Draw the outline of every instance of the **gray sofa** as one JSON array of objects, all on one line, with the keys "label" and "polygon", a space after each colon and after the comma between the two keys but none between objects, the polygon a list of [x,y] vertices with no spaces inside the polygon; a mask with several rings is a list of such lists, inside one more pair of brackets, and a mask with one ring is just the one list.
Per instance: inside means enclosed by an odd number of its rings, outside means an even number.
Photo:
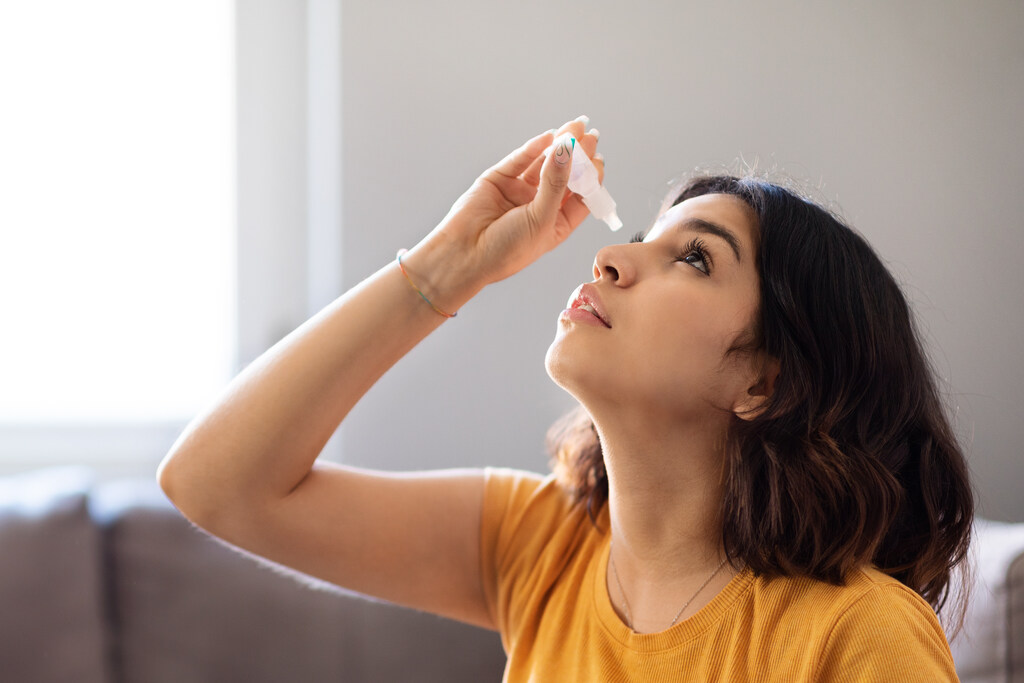
[{"label": "gray sofa", "polygon": [[88,469],[75,467],[42,470],[0,479],[0,681],[7,683],[219,683],[232,682],[259,683],[424,681],[437,683],[500,681],[505,659],[497,633],[363,598],[259,559],[220,542],[187,522],[165,497],[153,478],[99,483]]},{"label": "gray sofa", "polygon": [[[352,595],[225,545],[188,523],[166,499],[153,479],[98,482],[89,469],[74,467],[42,470],[0,479],[0,681],[7,683],[161,683],[414,681],[419,682],[500,681],[505,659],[496,633]],[[981,521],[977,524],[977,581],[965,634],[951,645],[963,683],[1024,683],[1024,525]]]}]

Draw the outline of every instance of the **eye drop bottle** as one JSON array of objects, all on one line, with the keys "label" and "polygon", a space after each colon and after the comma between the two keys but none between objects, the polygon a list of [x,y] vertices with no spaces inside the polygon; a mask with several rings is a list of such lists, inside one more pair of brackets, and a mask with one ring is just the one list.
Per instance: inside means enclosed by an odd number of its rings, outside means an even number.
[{"label": "eye drop bottle", "polygon": [[598,171],[591,160],[578,144],[574,144],[573,148],[570,177],[567,185],[571,191],[579,195],[594,217],[604,221],[613,232],[619,230],[623,224],[617,215],[615,210],[616,204],[606,189],[600,184]]}]

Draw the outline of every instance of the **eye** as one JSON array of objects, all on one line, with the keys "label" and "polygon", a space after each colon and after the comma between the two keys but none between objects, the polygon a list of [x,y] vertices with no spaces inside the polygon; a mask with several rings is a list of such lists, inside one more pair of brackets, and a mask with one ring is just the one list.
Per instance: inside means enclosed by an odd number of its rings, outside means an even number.
[{"label": "eye", "polygon": [[696,238],[684,246],[676,260],[689,264],[706,275],[710,275],[713,264],[710,256],[703,241],[699,238]]},{"label": "eye", "polygon": [[642,243],[645,237],[645,233],[641,231],[634,234],[629,241],[629,243]]}]

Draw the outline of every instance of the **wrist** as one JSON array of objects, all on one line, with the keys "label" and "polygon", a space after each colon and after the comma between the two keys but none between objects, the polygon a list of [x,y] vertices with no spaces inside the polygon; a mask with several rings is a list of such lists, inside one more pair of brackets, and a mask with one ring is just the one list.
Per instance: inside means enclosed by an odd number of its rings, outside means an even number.
[{"label": "wrist", "polygon": [[412,286],[430,305],[449,314],[454,314],[486,285],[485,279],[479,276],[469,249],[438,236],[422,241],[401,255],[401,263]]}]

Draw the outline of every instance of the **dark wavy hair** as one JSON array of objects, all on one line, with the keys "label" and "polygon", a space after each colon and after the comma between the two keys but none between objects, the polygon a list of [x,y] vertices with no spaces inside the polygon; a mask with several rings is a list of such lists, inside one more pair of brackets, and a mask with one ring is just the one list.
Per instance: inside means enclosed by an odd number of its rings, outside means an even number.
[{"label": "dark wavy hair", "polygon": [[[738,197],[755,211],[760,234],[758,264],[761,298],[752,329],[730,349],[730,354],[762,350],[779,361],[781,369],[765,411],[749,420],[734,416],[725,448],[722,540],[728,557],[762,576],[807,576],[838,585],[855,566],[871,563],[914,590],[941,613],[948,600],[954,568],[960,571],[958,608],[952,621],[955,633],[963,625],[970,571],[966,561],[975,507],[964,457],[946,413],[909,307],[898,284],[866,241],[827,210],[782,187],[757,178],[705,174],[680,183],[668,194],[660,213],[694,196],[722,193]],[[552,425],[547,441],[555,474],[577,503],[585,505],[593,521],[609,494],[600,441],[587,413],[581,407]]]}]

